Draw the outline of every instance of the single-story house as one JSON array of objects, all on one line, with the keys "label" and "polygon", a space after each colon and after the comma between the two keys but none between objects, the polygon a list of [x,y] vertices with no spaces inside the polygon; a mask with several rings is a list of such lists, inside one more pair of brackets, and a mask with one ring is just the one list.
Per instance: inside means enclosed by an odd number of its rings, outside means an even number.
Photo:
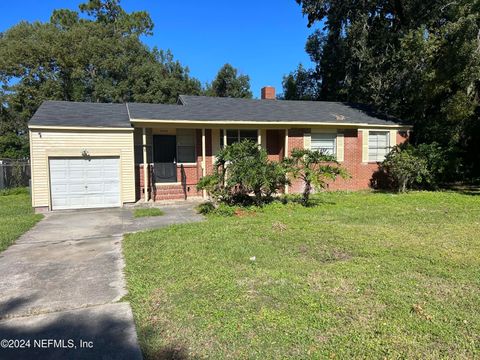
[{"label": "single-story house", "polygon": [[[335,155],[352,177],[338,180],[330,184],[330,189],[358,190],[368,188],[373,174],[391,147],[405,140],[410,127],[394,119],[378,115],[361,106],[336,102],[290,101],[275,100],[275,90],[271,87],[264,87],[261,100],[206,97],[200,96],[180,96],[176,105],[135,103],[119,104],[46,101],[41,105],[29,123],[32,205],[38,211],[81,208],[116,207],[142,200],[171,200],[203,195],[196,190],[196,185],[201,177],[212,172],[216,152],[225,145],[249,138],[265,148],[271,160],[280,160],[295,148],[321,149]],[[293,184],[284,191],[301,192],[301,184]]]}]

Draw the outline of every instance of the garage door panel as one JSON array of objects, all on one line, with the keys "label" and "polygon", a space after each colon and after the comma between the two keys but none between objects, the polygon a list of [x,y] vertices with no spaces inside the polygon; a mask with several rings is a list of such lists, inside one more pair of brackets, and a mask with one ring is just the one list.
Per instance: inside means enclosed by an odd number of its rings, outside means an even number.
[{"label": "garage door panel", "polygon": [[93,158],[89,159],[77,158],[72,158],[68,159],[50,159],[50,175],[51,191],[52,209],[72,209],[81,208],[116,207],[120,206],[120,187],[119,158]]}]

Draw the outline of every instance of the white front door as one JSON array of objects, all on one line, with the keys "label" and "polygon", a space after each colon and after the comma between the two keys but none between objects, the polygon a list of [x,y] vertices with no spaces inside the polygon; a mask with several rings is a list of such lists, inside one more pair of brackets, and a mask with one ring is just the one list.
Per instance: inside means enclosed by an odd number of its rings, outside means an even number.
[{"label": "white front door", "polygon": [[53,158],[49,160],[50,168],[50,182],[52,210],[69,209],[116,207],[120,207],[120,169],[118,156],[109,158],[91,158],[87,159],[83,158]]}]

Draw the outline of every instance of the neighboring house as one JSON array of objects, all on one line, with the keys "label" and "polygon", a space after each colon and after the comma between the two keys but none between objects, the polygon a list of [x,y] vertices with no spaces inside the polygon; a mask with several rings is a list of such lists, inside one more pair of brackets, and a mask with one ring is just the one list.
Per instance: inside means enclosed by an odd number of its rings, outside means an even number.
[{"label": "neighboring house", "polygon": [[[378,116],[359,106],[334,102],[276,101],[274,88],[267,87],[262,90],[262,100],[185,96],[180,96],[177,105],[129,103],[125,104],[84,103],[53,101],[44,101],[29,123],[29,129],[32,175],[32,205],[38,210],[114,207],[144,199],[155,200],[181,199],[202,194],[196,191],[196,184],[201,177],[212,172],[215,154],[223,145],[246,139],[256,141],[267,150],[270,160],[280,160],[295,148],[321,149],[335,155],[352,177],[346,180],[340,179],[330,185],[330,189],[355,190],[368,188],[373,174],[391,147],[405,140],[410,127],[392,119]],[[296,182],[286,191],[301,192],[301,185]]]}]

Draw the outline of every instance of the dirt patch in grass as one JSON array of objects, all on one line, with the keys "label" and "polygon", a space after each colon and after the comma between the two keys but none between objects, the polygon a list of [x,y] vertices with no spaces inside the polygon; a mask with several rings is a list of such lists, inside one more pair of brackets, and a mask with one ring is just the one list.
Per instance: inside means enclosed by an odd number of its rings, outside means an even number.
[{"label": "dirt patch in grass", "polygon": [[234,216],[241,218],[258,216],[256,212],[252,210],[248,210],[240,208],[236,208],[234,212]]},{"label": "dirt patch in grass", "polygon": [[279,221],[275,221],[272,225],[272,229],[275,231],[279,232],[283,232],[287,230],[288,228],[289,227],[285,224]]},{"label": "dirt patch in grass", "polygon": [[337,248],[333,248],[325,246],[313,246],[306,244],[301,244],[298,249],[299,253],[305,257],[314,259],[319,262],[324,264],[340,261],[346,261],[352,258],[351,254],[343,250]]}]

